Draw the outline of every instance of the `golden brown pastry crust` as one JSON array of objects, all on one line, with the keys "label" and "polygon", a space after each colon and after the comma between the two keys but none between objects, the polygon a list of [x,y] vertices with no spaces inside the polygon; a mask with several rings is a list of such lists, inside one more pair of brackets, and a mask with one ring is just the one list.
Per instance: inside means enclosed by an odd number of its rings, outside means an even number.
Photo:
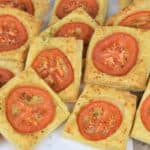
[{"label": "golden brown pastry crust", "polygon": [[[30,68],[29,69],[23,72],[11,80],[1,88],[0,93],[0,116],[1,114],[0,121],[0,131],[3,136],[9,141],[15,145],[19,148],[23,150],[30,150],[42,139],[49,134],[55,129],[65,120],[66,120],[69,114],[67,107],[65,105],[55,93],[45,84],[43,80],[40,79],[34,71]],[[41,88],[48,91],[51,95],[55,104],[56,108],[56,112],[54,120],[45,128],[43,130],[30,134],[21,134],[14,129],[10,124],[7,119],[5,112],[5,100],[12,89],[17,86],[26,86],[24,85],[29,85]]]},{"label": "golden brown pastry crust", "polygon": [[[97,85],[86,85],[75,106],[73,112],[67,122],[65,126],[64,132],[64,136],[73,139],[78,140],[78,141],[99,148],[97,149],[110,150],[125,150],[128,138],[129,132],[130,131],[135,112],[136,108],[136,96],[133,95],[128,92],[116,90],[117,89],[112,89],[104,87],[101,87]],[[96,100],[101,99],[112,103],[118,107],[122,113],[123,117],[123,121],[119,129],[113,134],[109,137],[104,140],[96,141],[91,141],[86,139],[80,134],[76,120],[77,119],[77,115],[81,108],[87,104],[88,104],[96,99]]]},{"label": "golden brown pastry crust", "polygon": [[79,92],[81,76],[82,60],[82,56],[83,42],[74,38],[51,38],[47,36],[46,38],[39,37],[35,38],[32,44],[31,44],[27,60],[26,64],[26,68],[32,65],[33,62],[36,57],[41,51],[46,49],[57,48],[63,52],[66,55],[70,62],[73,68],[74,74],[74,81],[66,88],[58,93],[61,98],[66,102],[75,102],[78,96]]},{"label": "golden brown pastry crust", "polygon": [[[95,30],[95,34],[93,36],[90,44],[88,50],[86,63],[86,67],[84,77],[84,82],[86,83],[103,85],[104,86],[114,87],[116,88],[134,91],[142,91],[146,88],[147,80],[149,75],[150,67],[150,55],[149,51],[150,47],[149,43],[150,31],[146,31],[138,29],[131,28],[125,27],[114,26],[112,27],[99,27]],[[113,76],[103,73],[97,69],[94,65],[91,57],[93,50],[94,47],[97,42],[112,34],[117,32],[121,32],[126,33],[133,36],[137,40],[139,48],[138,56],[137,61],[135,65],[126,75],[122,76]]]},{"label": "golden brown pastry crust", "polygon": [[92,18],[88,15],[86,11],[81,8],[79,8],[73,11],[68,15],[62,19],[58,21],[54,24],[47,28],[42,34],[44,37],[44,35],[47,36],[49,35],[54,36],[57,31],[64,25],[68,23],[75,22],[79,22],[84,23],[88,25],[94,29],[98,26],[98,25],[93,18]]},{"label": "golden brown pastry crust", "polygon": [[[46,14],[46,12],[47,14],[50,7],[50,2],[47,0],[31,0],[33,5],[34,11],[34,16],[38,18],[41,18],[45,16]],[[12,8],[8,5],[0,4],[0,6],[4,7],[2,6],[6,7],[5,6]]]},{"label": "golden brown pastry crust", "polygon": [[14,16],[15,17],[22,22],[26,29],[28,34],[28,39],[26,43],[19,48],[17,49],[8,51],[0,52],[4,57],[10,55],[14,56],[12,57],[18,59],[21,57],[23,60],[24,62],[29,45],[30,41],[31,43],[32,38],[36,36],[40,31],[41,27],[41,21],[30,15],[20,10],[14,8],[6,7],[0,7],[0,15],[5,15],[5,14]]},{"label": "golden brown pastry crust", "polygon": [[150,10],[150,1],[148,0],[137,0],[137,1],[133,3],[127,7],[111,17],[107,20],[106,25],[113,25],[115,26],[119,24],[123,19],[132,14],[137,12]]},{"label": "golden brown pastry crust", "polygon": [[145,100],[150,94],[150,81],[149,81],[148,85],[140,102],[140,104],[137,110],[136,115],[135,121],[133,127],[131,134],[131,137],[138,140],[148,144],[150,144],[150,139],[149,141],[150,137],[150,133],[145,127],[143,124],[143,123],[141,119],[140,110],[142,105]]},{"label": "golden brown pastry crust", "polygon": [[38,18],[42,18],[43,17],[47,14],[50,7],[50,3],[49,0],[32,0],[32,1],[34,8],[34,16]]},{"label": "golden brown pastry crust", "polygon": [[0,68],[2,68],[6,69],[10,71],[15,75],[16,75],[21,72],[24,68],[24,63],[22,58],[21,57],[15,58],[14,59],[13,55],[6,55],[8,56],[4,55],[6,56],[1,55],[1,52],[0,55]]},{"label": "golden brown pastry crust", "polygon": [[[102,25],[104,23],[107,12],[108,6],[108,0],[97,0],[98,4],[100,8],[97,15],[95,19],[98,24]],[[60,3],[61,0],[55,0],[55,4],[53,10],[51,20],[49,24],[51,25],[55,23],[59,20],[60,20],[56,15],[55,13],[59,3]]]}]

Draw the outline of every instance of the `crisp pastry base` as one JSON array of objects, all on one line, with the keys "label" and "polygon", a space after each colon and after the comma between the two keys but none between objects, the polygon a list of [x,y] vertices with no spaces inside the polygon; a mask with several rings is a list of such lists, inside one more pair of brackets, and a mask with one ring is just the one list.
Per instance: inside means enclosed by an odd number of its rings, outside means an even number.
[{"label": "crisp pastry base", "polygon": [[0,68],[2,68],[6,69],[10,71],[15,75],[16,75],[21,72],[24,68],[24,63],[22,57],[20,57],[14,58],[13,55],[9,55],[5,56],[7,55],[3,56],[0,52]]},{"label": "crisp pastry base", "polygon": [[6,7],[0,7],[0,15],[5,15],[5,14],[14,16],[15,17],[20,21],[22,22],[22,23],[25,27],[27,31],[28,35],[28,39],[26,43],[19,48],[18,49],[6,51],[0,52],[4,57],[10,55],[12,55],[14,59],[15,58],[17,59],[21,57],[22,57],[23,61],[25,60],[26,55],[29,45],[30,41],[31,43],[32,38],[36,36],[40,31],[41,27],[41,21],[30,15],[20,10],[14,8]]},{"label": "crisp pastry base", "polygon": [[31,44],[27,60],[26,64],[26,68],[27,68],[32,65],[33,62],[36,57],[41,51],[46,49],[57,48],[63,52],[66,55],[70,62],[73,68],[74,74],[74,81],[66,88],[57,94],[62,98],[62,100],[66,102],[75,102],[78,96],[79,92],[81,76],[82,60],[82,54],[83,46],[83,42],[74,38],[51,38],[48,36],[43,38],[42,36],[35,38],[32,44]]},{"label": "crisp pastry base", "polygon": [[148,144],[150,144],[150,139],[149,141],[150,137],[150,133],[145,127],[143,124],[142,119],[141,121],[141,117],[140,110],[142,105],[145,100],[150,94],[150,80],[147,87],[147,89],[145,91],[143,96],[140,102],[140,104],[136,113],[136,117],[135,120],[131,134],[131,137],[138,140]]},{"label": "crisp pastry base", "polygon": [[[1,88],[0,93],[0,118],[0,132],[7,140],[15,145],[19,148],[23,150],[30,150],[42,139],[49,134],[55,129],[65,120],[66,120],[69,114],[67,107],[65,105],[55,93],[45,84],[43,80],[40,79],[34,71],[30,68],[29,69],[23,72],[11,80]],[[37,132],[30,134],[22,134],[16,131],[11,125],[8,121],[6,116],[5,109],[5,101],[10,91],[14,88],[18,86],[26,86],[24,85],[29,85],[41,88],[48,91],[53,98],[56,108],[56,112],[54,120],[45,128]]]},{"label": "crisp pastry base", "polygon": [[[86,85],[74,108],[73,112],[70,117],[65,126],[64,131],[63,133],[65,137],[73,139],[83,143],[88,144],[99,149],[108,150],[125,150],[129,134],[132,124],[136,108],[136,96],[133,95],[128,92],[116,90],[117,89],[112,89],[105,87],[101,87],[97,85]],[[112,103],[118,107],[122,113],[123,117],[123,120],[121,125],[119,129],[113,134],[109,137],[103,140],[95,141],[88,140],[85,138],[80,134],[76,120],[77,120],[77,115],[81,108],[95,100],[104,100]]]},{"label": "crisp pastry base", "polygon": [[[149,51],[150,47],[149,43],[150,31],[146,31],[138,29],[131,28],[125,27],[114,26],[112,27],[98,27],[95,32],[89,46],[87,56],[86,63],[86,67],[84,77],[84,82],[86,83],[95,84],[123,89],[131,91],[143,91],[146,87],[150,69],[150,55]],[[126,33],[134,37],[138,43],[139,50],[138,55],[137,61],[135,65],[133,67],[126,75],[120,76],[112,76],[105,73],[103,73],[99,70],[97,69],[93,63],[92,56],[93,49],[95,45],[98,41],[100,41],[110,35],[117,32],[121,32]]]},{"label": "crisp pastry base", "polygon": [[93,18],[92,18],[88,15],[86,11],[81,8],[79,8],[73,11],[68,15],[61,20],[57,21],[54,25],[52,25],[46,29],[43,33],[40,33],[44,36],[55,36],[56,32],[64,25],[68,23],[74,22],[78,22],[87,24],[88,25],[94,29],[98,26],[98,25]]},{"label": "crisp pastry base", "polygon": [[127,7],[121,11],[111,17],[107,20],[106,25],[115,25],[113,26],[119,25],[119,24],[122,20],[128,16],[137,12],[144,11],[149,11],[150,9],[150,1],[148,0],[135,0],[134,3],[131,4]]},{"label": "crisp pastry base", "polygon": [[34,16],[38,18],[42,18],[43,17],[47,14],[50,7],[50,3],[49,0],[32,0],[32,1],[34,8]]},{"label": "crisp pastry base", "polygon": [[[107,12],[108,6],[108,0],[97,0],[98,4],[100,8],[97,15],[95,19],[98,24],[102,25],[104,23]],[[55,13],[58,6],[61,1],[62,0],[55,0],[55,4],[53,10],[51,20],[49,24],[51,25],[55,23],[59,20],[60,20],[56,15],[56,13]]]}]

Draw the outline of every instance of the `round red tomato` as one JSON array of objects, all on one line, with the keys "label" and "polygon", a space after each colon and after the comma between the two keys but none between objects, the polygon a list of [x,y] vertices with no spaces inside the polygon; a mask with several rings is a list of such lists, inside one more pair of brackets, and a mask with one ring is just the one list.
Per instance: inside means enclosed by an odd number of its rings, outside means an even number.
[{"label": "round red tomato", "polygon": [[40,77],[44,79],[47,83],[55,92],[59,92],[66,88],[72,83],[74,79],[74,75],[71,63],[70,62],[63,52],[62,52],[58,49],[49,49],[43,51],[37,56],[32,65],[32,66],[39,75]]},{"label": "round red tomato", "polygon": [[150,29],[150,11],[140,11],[142,12],[137,12],[130,15],[123,19],[120,23],[120,25],[134,27],[144,29]]},{"label": "round red tomato", "polygon": [[103,72],[110,75],[119,76],[127,74],[132,68],[136,63],[139,49],[138,46],[138,44],[135,38],[132,36],[126,33],[115,33],[111,35],[98,42],[95,46],[93,50],[92,56],[93,62],[96,68],[102,72]]},{"label": "round red tomato", "polygon": [[106,139],[108,137],[115,133],[120,126],[122,122],[122,114],[118,107],[117,107],[113,104],[109,102],[103,101],[95,101],[89,104],[88,104],[82,108],[81,109],[78,114],[77,117],[77,122],[80,133],[86,138],[93,141]]},{"label": "round red tomato", "polygon": [[0,51],[8,51],[14,49],[20,48],[27,40],[28,37],[27,32],[24,26],[16,17],[9,15],[1,15],[0,18]]},{"label": "round red tomato", "polygon": [[77,8],[81,7],[87,11],[91,17],[95,18],[99,10],[99,6],[98,5],[97,0],[61,0],[57,7],[56,12],[56,17],[57,15],[60,19],[62,18],[68,14],[72,11],[76,9]]},{"label": "round red tomato", "polygon": [[62,37],[76,37],[78,39],[82,40],[87,44],[89,41],[94,31],[94,29],[88,25],[84,23],[76,22],[71,22],[73,23],[68,23],[64,25],[61,27],[60,28],[56,33],[55,36]]},{"label": "round red tomato", "polygon": [[141,106],[140,112],[141,116],[141,119],[145,127],[149,132],[150,130],[150,96],[148,96],[144,101],[142,105]]},{"label": "round red tomato", "polygon": [[21,86],[23,87],[18,87],[12,90],[6,100],[6,112],[7,118],[10,123],[15,130],[21,133],[27,134],[36,132],[43,129],[44,128],[50,123],[52,122],[55,115],[55,106],[53,102],[53,99],[50,94],[46,91],[42,89],[36,87],[28,86]]},{"label": "round red tomato", "polygon": [[8,6],[20,9],[33,15],[34,13],[34,8],[31,0],[0,0],[0,6],[1,4],[4,5],[8,5]]},{"label": "round red tomato", "polygon": [[2,68],[0,68],[0,87],[1,87],[15,75],[10,71],[6,69]]}]

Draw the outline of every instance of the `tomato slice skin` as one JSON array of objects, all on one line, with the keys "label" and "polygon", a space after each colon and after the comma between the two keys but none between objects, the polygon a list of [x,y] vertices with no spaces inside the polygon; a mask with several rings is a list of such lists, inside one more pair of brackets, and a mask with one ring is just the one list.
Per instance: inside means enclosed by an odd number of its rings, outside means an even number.
[{"label": "tomato slice skin", "polygon": [[65,24],[61,27],[60,28],[55,34],[55,36],[60,37],[76,37],[76,38],[84,41],[86,45],[87,44],[88,44],[91,37],[94,31],[94,29],[88,25],[84,23],[78,22],[71,22],[73,23],[69,23]]},{"label": "tomato slice skin", "polygon": [[141,119],[143,123],[143,124],[148,131],[150,131],[150,122],[149,124],[150,120],[150,96],[148,96],[144,101],[142,105],[141,104],[140,113]]},{"label": "tomato slice skin", "polygon": [[17,87],[12,90],[9,94],[6,100],[6,115],[9,122],[14,129],[20,133],[27,134],[28,134],[40,131],[41,130],[46,127],[47,127],[47,125],[53,121],[55,114],[55,104],[53,103],[53,99],[49,93],[45,90],[36,87],[30,86],[23,86],[21,87]]},{"label": "tomato slice skin", "polygon": [[19,48],[27,41],[28,37],[28,35],[26,29],[22,23],[15,17],[10,15],[1,15],[0,18],[0,52],[5,51],[13,50]]},{"label": "tomato slice skin", "polygon": [[0,5],[6,5],[12,7],[17,8],[29,13],[29,14],[34,15],[34,8],[31,0],[0,0]]},{"label": "tomato slice skin", "polygon": [[47,49],[42,51],[35,59],[32,65],[32,66],[37,73],[38,73],[41,78],[45,80],[48,85],[56,92],[59,92],[65,89],[66,88],[73,82],[74,78],[74,72],[71,64],[69,60],[65,54],[60,50],[56,48],[52,49]]},{"label": "tomato slice skin", "polygon": [[121,125],[122,121],[122,113],[119,109],[118,107],[113,104],[112,103],[101,100],[97,101],[95,101],[91,103],[84,106],[79,112],[77,116],[77,122],[79,130],[82,136],[86,138],[87,139],[94,141],[102,140],[107,138],[113,134],[118,130]]},{"label": "tomato slice skin", "polygon": [[122,76],[127,74],[133,67],[136,63],[138,55],[139,50],[137,41],[136,40],[134,37],[126,33],[121,32],[117,32],[107,37],[102,40],[97,42],[97,43],[93,49],[92,58],[94,66],[99,70],[104,73],[115,76]]},{"label": "tomato slice skin", "polygon": [[81,7],[86,10],[89,15],[93,18],[95,18],[99,10],[99,8],[98,4],[96,0],[61,0],[57,7],[56,12],[56,16],[61,19],[71,12],[77,8]]},{"label": "tomato slice skin", "polygon": [[13,77],[14,75],[12,72],[6,69],[2,68],[0,68],[0,87],[1,87]]},{"label": "tomato slice skin", "polygon": [[134,27],[144,29],[150,29],[150,11],[139,11],[141,12],[137,12],[130,15],[123,19],[120,23],[120,25]]}]

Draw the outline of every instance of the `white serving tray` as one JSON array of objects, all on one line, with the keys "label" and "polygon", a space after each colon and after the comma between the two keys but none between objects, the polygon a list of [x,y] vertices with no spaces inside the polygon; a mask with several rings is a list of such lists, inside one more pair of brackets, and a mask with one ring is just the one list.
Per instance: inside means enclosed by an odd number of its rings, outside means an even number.
[{"label": "white serving tray", "polygon": [[[50,135],[47,137],[36,146],[35,150],[93,150],[95,149],[90,147],[90,146],[78,143],[78,142],[68,139],[64,138],[61,134],[62,134],[63,126],[65,125],[63,125],[55,131]],[[16,150],[16,148],[1,137],[0,140],[0,150]],[[119,0],[108,0],[110,1],[109,8],[108,16],[110,16],[118,10],[118,5],[117,1]],[[133,143],[131,139],[129,139],[128,146],[127,145],[127,150],[133,150]],[[50,0],[53,5],[54,1],[55,0]],[[72,106],[69,105],[68,106],[71,110]],[[49,17],[47,17],[46,21],[48,22],[48,19]],[[50,11],[49,14],[49,16],[50,15]]]}]

